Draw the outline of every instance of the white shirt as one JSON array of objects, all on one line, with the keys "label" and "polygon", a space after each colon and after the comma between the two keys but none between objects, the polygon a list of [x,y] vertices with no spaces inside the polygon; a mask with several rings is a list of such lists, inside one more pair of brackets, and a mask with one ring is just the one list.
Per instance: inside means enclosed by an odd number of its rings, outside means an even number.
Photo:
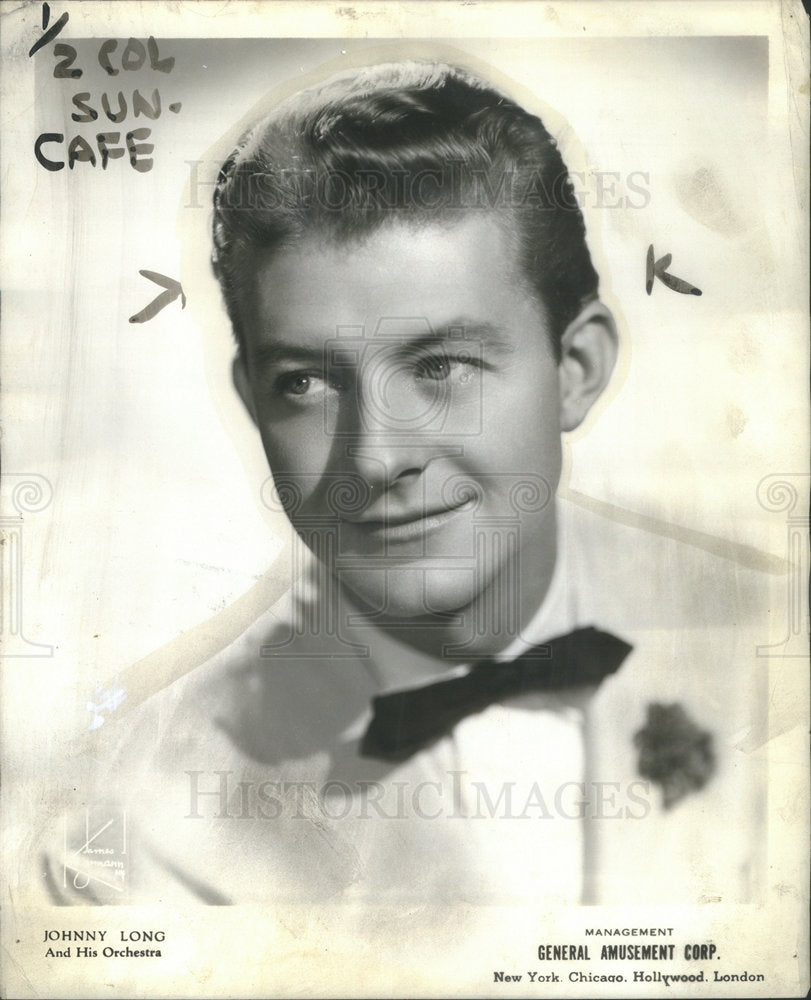
[{"label": "white shirt", "polygon": [[[631,642],[634,649],[618,673],[594,689],[524,694],[467,717],[436,742],[396,765],[359,756],[358,743],[371,717],[370,699],[378,693],[436,679],[436,663],[377,630],[343,631],[340,639],[310,632],[297,636],[277,606],[217,657],[163,691],[129,718],[123,748],[101,785],[110,797],[110,776],[133,829],[126,902],[192,898],[207,902],[330,902],[359,925],[368,906],[481,905],[513,906],[544,900],[550,907],[600,901],[692,902],[719,896],[726,901],[751,899],[758,878],[757,845],[762,838],[762,801],[754,736],[765,715],[750,632],[764,606],[757,576],[725,559],[561,505],[559,557],[545,602],[525,631],[501,656],[510,660],[531,646],[588,624]],[[635,735],[643,728],[650,703],[681,703],[699,730],[711,732],[717,764],[713,777],[668,811],[662,807],[659,789],[639,775]],[[291,637],[272,657],[260,653],[281,636]],[[368,647],[369,656],[352,655],[352,643]]]}]

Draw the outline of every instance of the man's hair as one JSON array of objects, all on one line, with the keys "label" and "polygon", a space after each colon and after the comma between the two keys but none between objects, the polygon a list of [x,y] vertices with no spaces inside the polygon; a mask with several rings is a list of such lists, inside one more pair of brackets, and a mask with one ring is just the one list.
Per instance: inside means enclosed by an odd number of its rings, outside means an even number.
[{"label": "man's hair", "polygon": [[540,299],[558,358],[563,330],[597,294],[598,280],[586,243],[584,222],[568,172],[555,142],[539,119],[471,73],[442,64],[407,62],[341,74],[321,86],[295,94],[246,133],[221,168],[214,194],[213,262],[240,350],[245,347],[241,302],[251,295],[257,252],[279,250],[308,235],[345,242],[362,239],[389,221],[453,223],[478,210],[490,211],[507,234],[524,277]]}]

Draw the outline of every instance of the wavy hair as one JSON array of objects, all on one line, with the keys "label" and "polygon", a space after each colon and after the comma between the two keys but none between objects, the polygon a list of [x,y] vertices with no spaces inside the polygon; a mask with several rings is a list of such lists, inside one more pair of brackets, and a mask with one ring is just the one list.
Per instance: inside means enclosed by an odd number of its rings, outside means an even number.
[{"label": "wavy hair", "polygon": [[285,101],[244,135],[220,170],[214,196],[212,261],[240,349],[245,345],[241,304],[249,294],[257,252],[275,252],[314,232],[326,240],[353,242],[391,221],[454,223],[464,212],[492,211],[510,239],[523,276],[542,304],[557,357],[562,332],[587,303],[598,296],[598,278],[587,246],[584,220],[567,170],[556,143],[540,120],[484,81],[461,69],[442,64],[407,62],[343,73],[318,87],[303,91]]}]

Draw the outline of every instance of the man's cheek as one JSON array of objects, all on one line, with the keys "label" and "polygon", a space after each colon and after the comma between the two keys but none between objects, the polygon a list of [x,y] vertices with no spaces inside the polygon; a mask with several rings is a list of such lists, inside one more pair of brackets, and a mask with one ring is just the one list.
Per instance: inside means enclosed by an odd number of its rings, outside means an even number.
[{"label": "man's cheek", "polygon": [[263,446],[272,474],[293,477],[300,475],[311,475],[324,470],[329,459],[330,443],[318,429],[297,427],[291,421],[283,424],[264,425],[262,436]]},{"label": "man's cheek", "polygon": [[368,489],[363,482],[356,483],[348,474],[326,469],[321,465],[302,465],[299,455],[286,451],[275,453],[270,461],[271,474],[263,490],[263,501],[273,512],[283,512],[302,535],[337,531],[344,517],[357,513],[368,501]]}]

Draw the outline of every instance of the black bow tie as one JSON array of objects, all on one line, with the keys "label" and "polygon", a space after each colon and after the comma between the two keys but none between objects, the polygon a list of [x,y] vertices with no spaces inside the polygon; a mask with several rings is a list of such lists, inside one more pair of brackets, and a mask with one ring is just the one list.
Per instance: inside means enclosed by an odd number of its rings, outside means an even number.
[{"label": "black bow tie", "polygon": [[613,635],[590,627],[579,629],[532,648],[512,662],[500,663],[489,659],[475,664],[467,675],[440,681],[422,687],[375,696],[372,700],[374,714],[361,743],[361,755],[388,760],[405,759],[427,744],[450,731],[458,721],[503,699],[531,691],[549,691],[579,686],[595,685],[617,670],[631,650],[631,646]]}]

